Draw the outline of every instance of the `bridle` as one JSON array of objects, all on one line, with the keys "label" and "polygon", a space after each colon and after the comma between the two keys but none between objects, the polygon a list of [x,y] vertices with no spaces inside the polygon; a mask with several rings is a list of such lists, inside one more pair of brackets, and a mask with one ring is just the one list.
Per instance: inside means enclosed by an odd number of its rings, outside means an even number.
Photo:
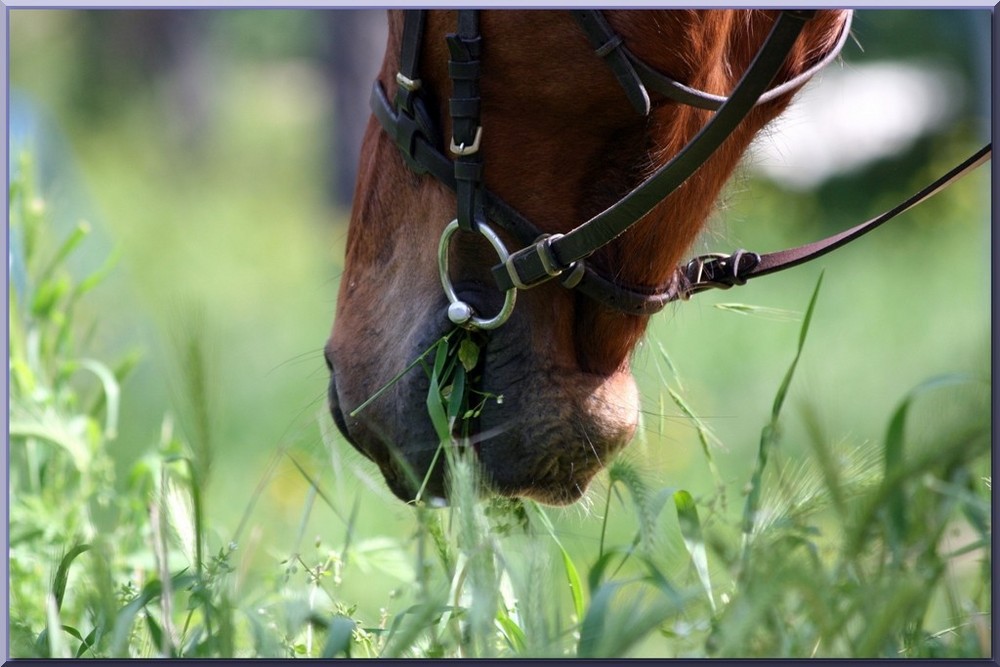
[{"label": "bridle", "polygon": [[[932,196],[991,158],[991,143],[916,194],[878,216],[838,234],[810,244],[763,255],[748,251],[698,256],[675,270],[667,285],[653,288],[622,285],[602,276],[585,263],[586,258],[630,228],[702,166],[755,106],[766,103],[800,86],[838,56],[849,35],[850,13],[834,48],[806,72],[778,86],[768,88],[806,23],[816,14],[813,10],[782,10],[766,40],[729,97],[716,96],[686,86],[648,66],[630,52],[599,10],[576,10],[571,12],[600,58],[607,62],[635,110],[647,116],[651,109],[649,89],[675,102],[716,111],[711,118],[678,154],[613,205],[565,234],[543,234],[535,225],[483,186],[479,86],[482,45],[478,10],[459,10],[457,32],[445,36],[450,55],[448,69],[453,88],[449,108],[453,132],[448,146],[453,160],[441,150],[443,139],[423,91],[418,68],[425,21],[425,10],[405,10],[396,97],[391,104],[377,80],[371,96],[372,112],[400,150],[407,165],[418,174],[428,173],[456,192],[456,218],[444,229],[439,246],[439,267],[442,285],[450,304],[447,314],[453,323],[471,329],[493,329],[503,325],[513,310],[517,293],[556,278],[563,287],[573,289],[610,308],[634,315],[652,315],[669,303],[712,288],[726,288],[815,259],[863,235]],[[450,280],[448,262],[450,239],[458,229],[481,233],[493,246],[501,262],[492,268],[493,280],[506,297],[500,311],[490,318],[481,317],[457,295]],[[525,247],[511,254],[487,221],[495,222],[515,236]]]}]

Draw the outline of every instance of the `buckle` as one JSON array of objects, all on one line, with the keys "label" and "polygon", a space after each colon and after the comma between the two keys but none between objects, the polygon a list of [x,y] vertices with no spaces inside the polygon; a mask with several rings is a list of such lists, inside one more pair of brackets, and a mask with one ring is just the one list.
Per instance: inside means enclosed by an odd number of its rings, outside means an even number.
[{"label": "buckle", "polygon": [[761,257],[756,253],[740,249],[729,255],[722,253],[712,253],[696,257],[689,261],[684,268],[684,274],[687,279],[688,283],[684,298],[702,291],[713,288],[728,289],[734,286],[746,284],[748,277],[744,275],[752,270],[760,263]]},{"label": "buckle", "polygon": [[548,276],[555,277],[561,274],[564,269],[557,268],[555,259],[550,248],[551,243],[563,237],[563,234],[542,234],[535,242],[535,249],[543,268]]},{"label": "buckle", "polygon": [[420,88],[422,84],[422,80],[418,78],[414,79],[411,79],[407,77],[400,72],[397,72],[395,79],[398,85],[410,92],[414,92]]},{"label": "buckle", "polygon": [[[517,289],[525,290],[540,284],[550,278],[556,277],[564,273],[568,269],[574,269],[563,284],[568,287],[574,287],[582,278],[582,262],[575,262],[567,267],[560,268],[556,259],[551,251],[550,244],[563,236],[562,234],[543,234],[537,238],[532,246],[526,247],[515,253],[505,258],[503,264],[512,283]],[[518,257],[530,253],[531,249],[535,250],[541,266],[547,277],[531,283],[524,282],[519,274],[515,263]]]},{"label": "buckle", "polygon": [[517,253],[513,253],[504,259],[503,264],[514,287],[521,290],[529,289],[533,285],[528,285],[522,281],[518,273],[514,261]]},{"label": "buckle", "polygon": [[471,145],[467,146],[464,142],[460,144],[457,144],[453,135],[449,149],[452,154],[456,156],[465,156],[477,153],[479,150],[482,134],[482,127],[480,124],[476,129],[475,137]]}]

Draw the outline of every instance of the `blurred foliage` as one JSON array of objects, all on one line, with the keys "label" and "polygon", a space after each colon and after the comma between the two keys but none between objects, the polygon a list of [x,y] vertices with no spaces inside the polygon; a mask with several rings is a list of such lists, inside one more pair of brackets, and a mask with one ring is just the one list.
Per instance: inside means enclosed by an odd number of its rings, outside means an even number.
[{"label": "blurred foliage", "polygon": [[[11,150],[35,149],[35,170],[55,238],[63,239],[86,216],[94,231],[69,260],[84,260],[77,280],[102,265],[112,247],[121,248],[118,269],[72,311],[97,359],[118,359],[140,349],[142,357],[123,381],[116,439],[108,439],[94,487],[112,484],[128,503],[132,465],[146,461],[144,484],[154,485],[159,473],[144,455],[163,440],[164,411],[176,414],[177,441],[211,443],[214,472],[200,491],[215,530],[207,550],[224,556],[229,534],[265,546],[242,549],[241,568],[272,572],[282,558],[291,572],[310,535],[323,535],[309,569],[321,594],[351,552],[355,569],[334,586],[336,600],[358,601],[358,609],[330,612],[364,620],[370,648],[391,624],[381,612],[400,614],[399,591],[413,576],[398,544],[413,547],[414,513],[388,495],[375,469],[334,436],[324,407],[326,376],[320,351],[332,321],[347,211],[330,203],[326,174],[350,158],[329,149],[337,96],[368,96],[368,83],[340,90],[329,82],[328,12],[293,10],[10,10]],[[615,476],[603,475],[579,506],[550,512],[559,544],[521,588],[542,596],[534,581],[567,581],[564,552],[579,566],[596,563],[606,544],[629,545],[643,513],[620,510],[602,533],[600,507],[613,492],[624,508],[630,463],[658,490],[683,480],[701,514],[697,525],[683,496],[674,498],[690,544],[702,528],[717,597],[737,558],[724,520],[740,510],[736,501],[753,465],[756,441],[798,333],[797,317],[821,269],[827,276],[772,460],[795,472],[793,463],[827,451],[865,451],[883,443],[888,420],[911,389],[932,376],[959,372],[990,382],[988,167],[895,223],[818,264],[759,281],[733,293],[707,294],[658,316],[634,361],[645,407],[641,432]],[[955,164],[977,145],[989,108],[983,72],[991,66],[972,36],[990,22],[990,12],[863,10],[853,28],[865,51],[849,43],[845,56],[854,62],[886,58],[939,59],[963,74],[969,95],[958,123],[899,154],[801,195],[749,177],[736,184],[702,245],[711,250],[742,245],[762,252],[812,240],[882,211]],[[809,602],[810,585],[824,576],[837,585],[836,559],[809,561],[808,531],[834,521],[824,514],[812,523],[791,521],[774,527],[800,554],[779,571],[758,560],[762,585],[788,573],[795,581],[776,606],[818,624],[844,622],[839,642],[853,638],[864,609],[841,607],[833,617]],[[934,512],[932,498],[953,499],[952,511],[979,512],[980,499],[966,496],[985,459],[951,461],[944,457],[898,488],[915,510]],[[778,621],[757,627],[739,625],[763,609],[746,596],[722,617],[731,634],[717,635],[716,654],[736,655],[745,641],[772,655],[809,636]],[[981,424],[989,406],[930,393],[911,433],[930,442],[951,443],[948,424]],[[902,567],[914,595],[924,571],[939,576],[943,553],[907,520],[896,546],[917,560]],[[296,603],[259,620],[295,628],[287,637],[260,632],[261,655],[283,655],[304,645],[309,607]],[[673,518],[661,557],[686,564],[686,547]],[[937,600],[922,627],[947,629],[951,602]],[[667,640],[703,638],[710,629],[677,622]],[[929,648],[871,645],[883,654],[905,649],[930,657],[938,639],[911,635]],[[543,615],[522,620],[538,630],[528,641],[543,637],[554,622]],[[94,439],[106,414],[99,405],[88,416],[87,436]],[[958,573],[964,583],[983,579],[976,562]],[[204,389],[212,407],[201,415],[190,406]],[[961,525],[947,514],[934,516],[936,531]],[[310,511],[323,489],[330,513]],[[360,500],[350,521],[330,518]],[[191,385],[191,364],[205,367],[204,379]],[[635,654],[655,653],[663,644],[639,644]],[[301,456],[302,469],[275,451]],[[446,563],[435,581],[452,582]],[[983,645],[963,636],[972,655]],[[346,526],[364,526],[364,536],[354,536]],[[127,506],[136,523],[144,508]],[[38,561],[32,575],[50,576]],[[80,499],[95,489],[70,489]],[[840,517],[850,526],[855,506]]]},{"label": "blurred foliage", "polygon": [[[211,470],[211,394],[202,332],[196,327],[177,332],[180,363],[195,422],[191,447],[175,435],[170,415],[163,419],[160,436],[117,486],[107,444],[115,440],[123,382],[135,366],[134,358],[113,367],[89,356],[74,309],[109,274],[106,268],[76,283],[68,274],[64,260],[85,245],[88,229],[82,225],[64,239],[52,239],[44,200],[36,196],[26,163],[10,188],[12,225],[23,237],[23,287],[11,293],[11,647],[15,657],[383,657],[620,657],[624,655],[978,657],[989,655],[990,540],[987,385],[962,378],[941,378],[915,388],[895,407],[881,448],[843,448],[816,437],[811,457],[788,461],[781,452],[781,413],[802,354],[820,289],[818,282],[801,326],[795,355],[778,389],[746,488],[742,516],[728,514],[725,485],[697,498],[685,489],[657,488],[628,455],[610,464],[603,513],[596,552],[564,547],[572,533],[557,528],[544,509],[529,501],[478,498],[475,462],[468,447],[454,447],[447,422],[463,418],[464,376],[477,362],[445,338],[437,346],[428,400],[438,404],[443,455],[449,462],[451,507],[433,510],[419,500],[411,509],[412,534],[397,541],[359,519],[364,488],[345,504],[342,485],[325,482],[328,468],[340,469],[342,444],[324,434],[325,452],[288,448],[275,458],[291,461],[308,487],[297,535],[288,542],[268,542],[275,554],[263,573],[247,567],[261,541],[278,533],[249,521],[265,488],[258,484],[236,530],[218,529],[204,494]],[[352,595],[371,596],[370,571],[401,585],[390,590],[376,617]],[[305,546],[306,519],[315,512],[334,524]],[[99,379],[96,392],[76,381],[83,371]],[[913,413],[932,413],[930,424],[912,418]],[[938,410],[926,410],[927,395],[935,396]]]}]

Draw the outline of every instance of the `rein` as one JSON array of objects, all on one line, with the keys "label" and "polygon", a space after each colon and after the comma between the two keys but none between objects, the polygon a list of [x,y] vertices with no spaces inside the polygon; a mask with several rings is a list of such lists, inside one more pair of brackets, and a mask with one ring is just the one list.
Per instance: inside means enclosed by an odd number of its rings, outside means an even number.
[{"label": "rein", "polygon": [[[456,192],[456,218],[445,228],[439,246],[439,268],[452,322],[469,329],[492,329],[501,326],[513,311],[517,290],[528,289],[556,277],[565,288],[574,289],[610,308],[634,315],[651,315],[670,303],[712,288],[726,288],[815,259],[859,237],[922,202],[990,159],[991,143],[933,183],[886,212],[839,234],[799,247],[762,255],[748,251],[700,256],[677,268],[667,286],[656,288],[630,287],[608,280],[587,266],[585,259],[641,220],[648,212],[700,168],[756,105],[764,104],[801,85],[837,57],[849,34],[850,14],[834,49],[806,72],[778,86],[768,88],[807,21],[816,13],[811,10],[782,10],[766,40],[729,97],[716,96],[685,86],[648,66],[630,52],[599,10],[580,10],[571,12],[599,56],[608,63],[634,109],[647,116],[651,108],[648,88],[675,101],[716,112],[680,152],[612,206],[565,234],[543,234],[535,225],[483,186],[479,86],[482,41],[477,10],[458,10],[458,32],[445,36],[449,51],[448,71],[453,85],[449,108],[453,129],[449,150],[454,160],[442,152],[443,138],[425,99],[418,69],[425,19],[424,10],[405,10],[396,97],[391,104],[378,80],[374,84],[370,102],[375,117],[398,146],[408,166],[418,174],[429,173]],[[491,270],[498,288],[505,293],[504,305],[494,317],[482,318],[456,295],[447,270],[450,239],[457,229],[480,232],[493,246],[501,262]],[[525,247],[511,254],[486,221],[493,221],[512,233]]]}]

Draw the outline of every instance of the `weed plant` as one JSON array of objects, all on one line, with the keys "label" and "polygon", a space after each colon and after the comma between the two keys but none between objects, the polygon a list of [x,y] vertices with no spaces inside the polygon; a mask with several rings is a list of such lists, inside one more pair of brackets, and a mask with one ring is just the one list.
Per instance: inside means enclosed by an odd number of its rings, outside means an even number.
[{"label": "weed plant", "polygon": [[[810,457],[794,461],[782,450],[782,412],[820,294],[818,283],[802,323],[800,338],[758,441],[757,456],[738,499],[720,476],[708,447],[713,435],[696,416],[667,362],[663,392],[691,421],[716,485],[707,491],[655,486],[628,454],[611,461],[603,490],[591,494],[588,516],[574,528],[593,533],[596,553],[574,553],[552,510],[528,501],[481,498],[475,459],[468,454],[463,426],[492,396],[475,393],[478,341],[460,330],[446,336],[407,371],[428,373],[428,412],[440,436],[439,458],[448,466],[450,505],[443,509],[420,495],[412,507],[412,535],[402,543],[366,531],[357,519],[363,491],[344,507],[315,470],[336,461],[343,443],[324,426],[325,453],[315,458],[284,450],[310,489],[301,514],[330,513],[332,528],[309,546],[301,533],[291,555],[262,575],[246,566],[254,504],[232,535],[215,526],[202,494],[212,459],[207,427],[186,441],[165,409],[160,438],[123,479],[116,479],[108,446],[114,439],[128,373],[139,361],[133,353],[114,363],[88,357],[89,331],[77,307],[109,269],[74,282],[63,263],[88,236],[84,225],[62,240],[48,238],[44,203],[32,187],[30,163],[23,162],[10,189],[10,221],[21,251],[10,293],[10,546],[11,650],[16,657],[649,657],[983,657],[991,655],[991,557],[989,387],[970,379],[940,377],[914,388],[887,418],[884,441],[861,446],[827,441],[815,427]],[[406,580],[377,617],[366,617],[342,592],[345,579],[367,577],[380,559]],[[182,341],[188,396],[207,396],[208,377],[195,335]],[[611,525],[631,526],[628,540],[612,537]]]}]

